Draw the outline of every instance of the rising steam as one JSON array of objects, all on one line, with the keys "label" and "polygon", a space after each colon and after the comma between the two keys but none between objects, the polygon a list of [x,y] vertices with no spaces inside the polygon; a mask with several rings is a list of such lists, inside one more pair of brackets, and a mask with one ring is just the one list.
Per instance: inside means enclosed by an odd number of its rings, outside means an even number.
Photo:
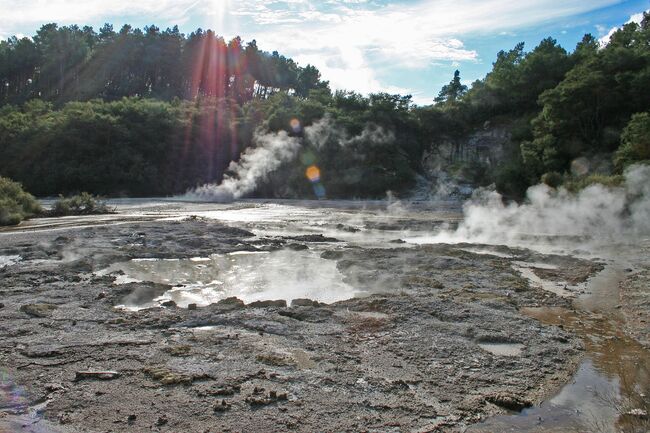
[{"label": "rising steam", "polygon": [[464,220],[456,230],[446,230],[433,237],[413,239],[416,243],[475,243],[513,245],[525,246],[541,240],[551,241],[565,237],[579,237],[589,245],[603,245],[613,241],[622,241],[650,235],[650,166],[636,165],[626,171],[623,186],[611,188],[598,184],[591,185],[575,195],[563,188],[556,190],[543,184],[531,187],[527,192],[527,199],[524,204],[504,204],[500,195],[493,191],[479,191],[463,206]]},{"label": "rising steam", "polygon": [[247,149],[242,155],[238,162],[232,162],[227,170],[233,174],[226,174],[221,184],[206,184],[189,191],[185,195],[187,199],[214,202],[230,202],[252,192],[263,182],[267,179],[269,174],[280,167],[284,163],[294,160],[297,156],[301,147],[302,140],[319,149],[332,145],[340,147],[355,146],[361,143],[372,145],[383,144],[394,140],[394,135],[375,125],[368,124],[358,136],[349,137],[344,130],[336,126],[330,116],[326,117],[303,129],[303,138],[290,136],[284,131],[263,134],[257,131],[253,140],[255,146]]},{"label": "rising steam", "polygon": [[234,175],[226,175],[221,184],[207,184],[188,192],[185,197],[197,200],[217,202],[229,202],[255,190],[261,180],[265,179],[269,174],[283,163],[294,159],[300,147],[300,140],[296,137],[290,137],[284,130],[277,133],[255,134],[254,139],[255,147],[246,149],[238,162],[231,162],[229,170]]}]

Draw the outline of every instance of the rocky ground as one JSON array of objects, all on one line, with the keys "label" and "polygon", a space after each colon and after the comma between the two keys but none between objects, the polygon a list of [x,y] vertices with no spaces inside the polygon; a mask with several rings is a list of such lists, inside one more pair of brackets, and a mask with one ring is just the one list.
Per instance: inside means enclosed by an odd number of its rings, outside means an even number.
[{"label": "rocky ground", "polygon": [[[582,344],[578,337],[556,326],[547,326],[518,312],[524,306],[570,306],[570,301],[531,285],[512,265],[513,261],[550,264],[558,279],[569,274],[578,282],[600,269],[599,263],[562,256],[546,256],[519,249],[499,248],[493,255],[470,252],[465,244],[368,249],[320,237],[259,238],[246,231],[195,218],[181,221],[147,222],[35,233],[3,234],[0,256],[21,256],[21,261],[0,269],[0,431],[89,432],[147,431],[176,432],[328,431],[415,432],[456,431],[491,415],[534,405],[568,380],[581,356]],[[147,282],[114,285],[114,275],[100,276],[93,273],[111,264],[133,258],[185,258],[237,251],[284,249],[320,248],[323,258],[334,260],[348,282],[367,295],[328,305],[301,299],[288,307],[282,301],[247,305],[233,298],[201,308],[182,309],[172,305],[135,312],[115,309],[127,297],[153,298],[172,287]],[[495,354],[484,347],[517,347],[517,354]]]}]

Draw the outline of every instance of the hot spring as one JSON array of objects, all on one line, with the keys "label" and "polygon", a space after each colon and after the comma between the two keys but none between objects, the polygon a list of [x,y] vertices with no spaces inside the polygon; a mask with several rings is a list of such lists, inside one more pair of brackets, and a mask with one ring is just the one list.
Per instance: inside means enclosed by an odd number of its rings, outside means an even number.
[{"label": "hot spring", "polygon": [[135,259],[125,262],[116,263],[98,273],[102,275],[117,273],[115,284],[146,281],[173,286],[161,296],[150,299],[138,299],[138,297],[127,297],[119,307],[134,310],[155,307],[167,301],[173,301],[179,306],[186,309],[189,304],[205,306],[229,297],[237,297],[246,303],[265,300],[286,300],[289,304],[293,299],[306,298],[325,303],[330,303],[355,297],[356,291],[345,282],[334,261],[321,258],[320,252],[280,250],[272,252],[249,252],[245,251],[184,259]]}]

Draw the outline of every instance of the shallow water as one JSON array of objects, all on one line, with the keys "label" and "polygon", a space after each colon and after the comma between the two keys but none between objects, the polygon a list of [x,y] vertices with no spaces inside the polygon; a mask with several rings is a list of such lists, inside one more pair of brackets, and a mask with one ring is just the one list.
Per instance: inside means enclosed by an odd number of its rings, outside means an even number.
[{"label": "shallow water", "polygon": [[558,393],[540,405],[524,410],[518,414],[494,417],[477,426],[470,428],[467,432],[559,432],[638,433],[650,431],[650,420],[627,414],[636,408],[647,412],[650,408],[650,352],[622,332],[622,320],[616,312],[614,303],[618,298],[618,284],[623,274],[620,266],[610,264],[587,283],[587,295],[578,298],[574,303],[578,309],[554,308],[524,308],[523,313],[549,325],[559,326],[580,336],[585,344],[585,356],[571,381],[560,389]]},{"label": "shallow water", "polygon": [[525,347],[523,344],[511,343],[496,343],[492,344],[486,343],[479,343],[478,346],[487,351],[495,355],[500,356],[517,356],[521,355],[522,351]]},{"label": "shallow water", "polygon": [[307,298],[321,302],[330,303],[354,297],[357,293],[353,287],[345,283],[336,266],[336,261],[321,259],[319,251],[303,251],[282,250],[271,252],[239,252],[228,254],[216,254],[206,258],[176,259],[137,259],[126,262],[116,263],[99,274],[120,273],[115,283],[122,284],[134,281],[147,281],[175,286],[161,296],[153,299],[146,299],[130,297],[119,307],[135,310],[156,306],[163,302],[171,300],[181,307],[185,308],[192,303],[202,307],[234,295],[247,303],[264,300],[286,300],[288,304],[292,299]]},{"label": "shallow water", "polygon": [[11,266],[17,263],[22,259],[19,255],[0,255],[0,269],[1,269],[7,266]]}]

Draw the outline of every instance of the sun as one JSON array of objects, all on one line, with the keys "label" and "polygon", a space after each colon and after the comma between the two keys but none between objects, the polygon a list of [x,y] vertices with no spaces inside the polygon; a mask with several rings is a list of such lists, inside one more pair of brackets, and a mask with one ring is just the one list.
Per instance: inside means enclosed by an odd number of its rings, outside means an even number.
[{"label": "sun", "polygon": [[210,0],[208,15],[211,20],[211,25],[214,26],[214,30],[218,32],[224,28],[226,17],[228,13],[231,9],[231,0]]}]

